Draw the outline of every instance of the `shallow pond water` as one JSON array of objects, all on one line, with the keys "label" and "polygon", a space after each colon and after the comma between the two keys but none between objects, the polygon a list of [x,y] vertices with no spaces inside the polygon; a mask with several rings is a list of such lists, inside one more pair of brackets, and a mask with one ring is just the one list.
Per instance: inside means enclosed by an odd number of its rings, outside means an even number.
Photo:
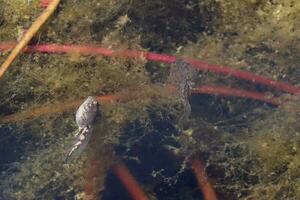
[{"label": "shallow pond water", "polygon": [[[86,199],[121,200],[134,199],[140,187],[147,199],[171,200],[214,199],[210,194],[215,193],[217,199],[300,199],[300,125],[300,105],[299,101],[300,71],[299,65],[300,3],[290,0],[248,0],[242,1],[222,0],[218,1],[204,0],[143,1],[133,0],[101,0],[79,1],[63,0],[54,14],[32,40],[29,48],[16,59],[0,80],[0,199],[8,200],[21,199]],[[4,62],[9,52],[44,9],[40,4],[48,1],[0,0],[0,64]],[[79,131],[87,130],[88,135],[76,134],[78,127],[75,117],[76,111],[88,96],[94,96],[102,111]],[[194,161],[199,161],[203,164],[202,178],[212,192],[208,194],[196,172],[202,167],[195,168]],[[77,157],[65,163],[64,158],[76,145],[81,149]],[[133,176],[138,184],[131,191],[125,183]],[[117,171],[118,167],[129,169],[129,175],[122,171]],[[91,137],[86,144],[83,140],[81,136]]]}]

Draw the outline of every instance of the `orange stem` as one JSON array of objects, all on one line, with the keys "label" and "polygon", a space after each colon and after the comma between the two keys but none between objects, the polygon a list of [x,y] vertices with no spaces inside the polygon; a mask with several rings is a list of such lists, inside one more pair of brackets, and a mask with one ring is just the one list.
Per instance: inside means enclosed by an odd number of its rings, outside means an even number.
[{"label": "orange stem", "polygon": [[[41,116],[50,115],[71,111],[78,107],[83,100],[76,100],[74,101],[68,101],[60,103],[42,106],[31,108],[22,112],[9,115],[5,116],[0,116],[0,123],[12,123],[37,118]],[[200,87],[192,89],[192,93],[197,94],[210,94],[228,96],[232,96],[246,98],[263,101],[275,105],[280,105],[280,102],[278,98],[268,96],[262,93],[248,91],[246,90],[237,89],[225,87],[204,85]],[[129,98],[135,98],[134,92],[130,92],[125,95],[125,93],[118,93],[110,95],[104,95],[96,97],[99,102],[106,102],[125,101]],[[175,89],[173,86],[169,86],[170,91]]]},{"label": "orange stem", "polygon": [[206,173],[205,168],[201,161],[197,160],[198,159],[194,159],[191,161],[191,165],[196,177],[198,184],[199,188],[202,192],[205,200],[216,200],[218,199],[214,189],[212,185],[210,183],[208,179],[208,177]]},{"label": "orange stem", "polygon": [[[22,112],[0,117],[0,123],[12,123],[37,118],[43,116],[50,115],[67,112],[71,111],[78,107],[82,102],[83,100],[81,99],[79,100],[67,101],[60,103],[46,105],[37,107],[31,108]],[[101,102],[112,102],[118,100],[118,96],[116,95],[105,95],[101,96],[97,96],[96,98]]]},{"label": "orange stem", "polygon": [[144,192],[141,188],[138,183],[134,177],[130,172],[127,167],[123,164],[118,164],[113,167],[113,170],[115,174],[119,179],[127,190],[131,196],[133,200],[148,200],[148,198]]}]

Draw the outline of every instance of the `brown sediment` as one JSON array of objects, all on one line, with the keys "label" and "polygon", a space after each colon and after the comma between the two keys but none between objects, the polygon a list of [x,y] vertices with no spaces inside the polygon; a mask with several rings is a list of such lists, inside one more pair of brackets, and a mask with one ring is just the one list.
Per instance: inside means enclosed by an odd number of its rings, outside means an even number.
[{"label": "brown sediment", "polygon": [[201,191],[203,195],[205,200],[218,200],[216,193],[213,187],[209,181],[205,168],[203,164],[200,160],[196,159],[192,159],[191,162],[191,166],[195,174],[198,184],[199,188]]},{"label": "brown sediment", "polygon": [[60,2],[60,0],[53,0],[49,5],[25,33],[21,39],[16,45],[10,54],[1,66],[0,69],[0,78],[2,77],[5,72],[9,67],[11,64],[21,52],[27,45],[35,35],[40,29],[42,26],[54,12]]}]

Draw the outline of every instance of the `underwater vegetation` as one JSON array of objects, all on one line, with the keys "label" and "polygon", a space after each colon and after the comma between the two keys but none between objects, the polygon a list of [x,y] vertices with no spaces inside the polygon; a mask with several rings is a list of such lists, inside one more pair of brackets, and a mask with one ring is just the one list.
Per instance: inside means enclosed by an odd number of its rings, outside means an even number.
[{"label": "underwater vegetation", "polygon": [[[39,16],[47,10],[51,4],[57,3],[58,7],[53,9],[51,17],[23,44],[24,48],[0,76],[0,199],[102,199],[106,200],[127,199],[203,199],[207,200],[218,199],[300,199],[300,96],[299,40],[300,34],[300,2],[292,0],[198,0],[147,1],[133,0],[48,1],[30,0],[0,0],[0,63],[4,64],[14,46],[22,42]],[[79,157],[67,163],[63,162],[78,127],[75,121],[75,111],[88,96],[94,96],[100,104],[102,116],[95,119],[90,142]],[[181,123],[182,116],[186,119]]]}]

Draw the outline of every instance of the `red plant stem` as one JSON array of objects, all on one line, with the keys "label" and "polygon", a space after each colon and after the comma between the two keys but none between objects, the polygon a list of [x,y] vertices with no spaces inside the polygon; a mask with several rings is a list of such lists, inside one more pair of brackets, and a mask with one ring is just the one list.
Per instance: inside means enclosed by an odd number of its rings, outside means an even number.
[{"label": "red plant stem", "polygon": [[[37,118],[41,116],[52,115],[66,112],[71,111],[77,108],[83,100],[76,100],[74,101],[69,101],[56,104],[51,104],[43,106],[33,108],[23,111],[22,112],[4,116],[0,116],[0,123],[11,123],[28,120]],[[275,105],[280,105],[280,102],[278,98],[268,96],[262,93],[248,91],[246,90],[237,89],[225,87],[205,85],[200,87],[192,89],[192,93],[197,94],[210,94],[228,96],[232,96],[246,98],[263,101]],[[97,96],[97,100],[100,102],[108,102],[122,101],[124,97],[117,93],[117,94]],[[174,87],[170,87],[170,91],[174,89]],[[130,94],[127,95],[130,96]]]},{"label": "red plant stem", "polygon": [[137,182],[134,177],[130,172],[125,165],[121,164],[118,164],[113,167],[113,170],[115,174],[119,179],[122,183],[125,188],[126,188],[133,200],[148,200],[148,198]]},{"label": "red plant stem", "polygon": [[[89,45],[70,45],[48,44],[43,44],[39,45],[29,46],[23,50],[24,52],[33,53],[37,52],[40,53],[54,53],[58,54],[71,53],[79,53],[83,55],[92,55],[96,56],[99,55],[113,57],[145,58],[150,61],[169,63],[175,62],[178,58],[172,55],[163,54],[159,54],[151,52],[131,50],[125,49],[126,50],[115,51],[111,49],[107,48]],[[252,73],[234,69],[229,67],[218,65],[210,64],[193,59],[188,58],[186,61],[193,65],[197,69],[203,71],[207,71],[211,72],[230,76],[260,84],[264,85],[289,93],[293,94],[300,93],[300,88],[289,84],[276,81],[262,76],[256,75]],[[14,47],[15,43],[9,42],[2,42],[0,45],[0,50],[4,51],[10,49]]]},{"label": "red plant stem", "polygon": [[50,4],[52,0],[40,0],[39,6],[42,8],[47,8],[49,4]]},{"label": "red plant stem", "polygon": [[205,168],[201,161],[200,161],[196,159],[192,159],[191,164],[191,166],[195,174],[198,184],[199,188],[202,192],[205,200],[216,200],[218,199],[214,189],[212,185],[210,183],[208,179],[208,177],[206,173]]},{"label": "red plant stem", "polygon": [[200,87],[194,88],[192,89],[192,93],[210,94],[226,96],[230,96],[246,98],[262,101],[268,103],[275,105],[279,105],[280,103],[279,99],[263,93],[256,92],[239,89],[232,88],[219,86],[205,85]]},{"label": "red plant stem", "polygon": [[226,75],[234,77],[245,80],[250,81],[254,83],[258,83],[273,88],[286,92],[293,94],[300,93],[300,88],[289,84],[276,81],[262,76],[256,75],[252,73],[234,69],[229,67],[222,66],[211,64],[206,63],[192,59],[187,59],[188,62],[194,66],[195,66],[195,68],[199,70],[212,72],[214,73]]}]

